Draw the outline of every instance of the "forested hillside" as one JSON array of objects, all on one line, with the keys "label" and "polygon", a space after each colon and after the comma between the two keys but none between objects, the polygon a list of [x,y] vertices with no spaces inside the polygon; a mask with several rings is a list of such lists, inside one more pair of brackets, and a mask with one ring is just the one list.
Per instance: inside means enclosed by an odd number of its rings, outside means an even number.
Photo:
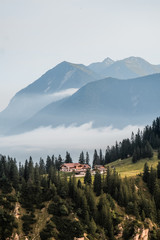
[{"label": "forested hillside", "polygon": [[158,152],[158,157],[160,160],[160,117],[157,117],[153,122],[151,126],[146,126],[143,131],[138,130],[137,134],[131,133],[131,138],[123,139],[121,142],[117,143],[113,146],[108,146],[106,150],[104,158],[101,154],[98,155],[96,149],[95,151],[93,160],[93,164],[107,164],[115,161],[119,159],[123,160],[127,158],[128,157],[132,157],[132,162],[134,163],[144,158],[152,158],[153,156],[153,150],[157,150]]},{"label": "forested hillside", "polygon": [[78,179],[73,176],[67,177],[67,175],[57,171],[55,167],[54,158],[48,157],[46,163],[41,159],[39,163],[33,164],[32,158],[25,162],[25,165],[20,165],[18,170],[15,160],[1,156],[0,161],[0,223],[0,239],[15,239],[25,239],[25,235],[29,239],[61,239],[72,240],[76,237],[86,237],[83,239],[121,239],[128,240],[145,231],[150,239],[159,239],[160,206],[159,202],[160,196],[160,164],[158,164],[157,169],[149,169],[145,163],[143,176],[138,176],[135,178],[126,178],[122,179],[115,170],[108,168],[105,176],[97,172],[93,178],[89,171],[84,178]]},{"label": "forested hillside", "polygon": [[[94,176],[89,169],[84,177],[77,177],[73,174],[69,174],[59,171],[63,161],[60,154],[58,158],[48,156],[45,162],[42,157],[38,163],[34,163],[31,157],[22,164],[17,165],[16,160],[2,155],[0,157],[0,239],[4,240],[9,239],[19,240],[28,239],[40,239],[45,240],[49,239],[64,240],[72,240],[78,238],[94,240],[105,239],[112,240],[117,239],[121,240],[138,239],[142,236],[145,236],[147,240],[159,240],[160,238],[160,168],[160,161],[154,168],[149,166],[146,161],[143,169],[143,173],[134,177],[122,178],[116,171],[116,169],[108,167],[106,174],[101,174],[97,171]],[[157,118],[150,127],[148,125],[144,130],[142,134],[139,130],[135,137],[132,133],[132,140],[124,140],[120,143],[108,149],[104,158],[101,149],[99,155],[95,149],[93,160],[93,165],[105,163],[106,159],[113,161],[112,155],[114,151],[118,149],[118,157],[123,160],[123,156],[131,155],[133,159],[133,165],[142,158],[147,156],[152,160],[152,148],[159,149],[159,126],[160,118]],[[89,155],[86,153],[86,160],[82,151],[78,162],[89,162]],[[67,152],[65,162],[72,162],[71,155]],[[139,147],[140,157],[135,159],[134,155]],[[160,157],[159,150],[156,153],[157,159]]]}]

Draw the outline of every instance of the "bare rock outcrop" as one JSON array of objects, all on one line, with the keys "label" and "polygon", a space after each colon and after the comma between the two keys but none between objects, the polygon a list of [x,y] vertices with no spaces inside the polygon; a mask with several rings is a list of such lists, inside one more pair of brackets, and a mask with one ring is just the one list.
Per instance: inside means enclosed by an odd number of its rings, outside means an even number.
[{"label": "bare rock outcrop", "polygon": [[148,240],[149,238],[149,229],[141,229],[143,230],[139,229],[138,230],[138,231],[136,235],[134,236],[133,240]]}]

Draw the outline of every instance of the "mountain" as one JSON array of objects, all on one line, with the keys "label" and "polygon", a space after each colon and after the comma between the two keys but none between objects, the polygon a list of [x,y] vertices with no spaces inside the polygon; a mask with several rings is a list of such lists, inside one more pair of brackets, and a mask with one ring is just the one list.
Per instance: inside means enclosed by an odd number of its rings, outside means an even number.
[{"label": "mountain", "polygon": [[[6,109],[0,113],[0,134],[10,133],[14,129],[15,132],[21,125],[22,131],[24,130],[22,126],[26,125],[28,130],[43,125],[45,126],[50,125],[56,126],[62,124],[68,125],[74,123],[79,125],[85,122],[92,121],[94,122],[95,126],[112,125],[119,127],[125,126],[125,124],[140,123],[146,123],[142,113],[144,110],[144,115],[147,114],[146,105],[143,104],[143,101],[149,105],[153,103],[152,107],[148,113],[148,117],[154,117],[160,112],[156,109],[155,115],[150,114],[150,113],[157,105],[154,100],[158,95],[157,91],[158,83],[152,84],[152,79],[158,78],[158,75],[146,77],[141,79],[139,76],[160,72],[160,65],[153,65],[141,58],[135,57],[131,57],[117,61],[107,58],[101,63],[93,63],[87,67],[82,64],[75,64],[64,61],[48,71],[37,80],[17,93],[13,98]],[[156,94],[152,93],[153,97],[149,100],[150,91],[155,88]],[[140,111],[141,117],[137,122],[137,112],[139,115]],[[107,79],[101,80],[103,76],[110,76]],[[127,83],[124,81],[117,79],[128,79]],[[151,79],[149,85],[147,84],[147,79]],[[144,96],[147,91],[148,95]],[[126,117],[124,120],[124,113]],[[118,116],[119,121],[116,120]]]},{"label": "mountain", "polygon": [[5,131],[15,127],[28,119],[41,109],[50,103],[58,100],[62,98],[70,95],[86,84],[99,78],[98,74],[95,73],[91,70],[81,64],[73,64],[65,61],[48,71],[37,80],[28,86],[17,93],[13,98],[6,109],[0,113],[0,132],[2,135]]},{"label": "mountain", "polygon": [[93,63],[88,66],[91,70],[101,75],[102,78],[108,77],[112,77],[122,79],[127,79],[134,78],[142,76],[150,75],[156,73],[160,73],[160,65],[153,65],[143,59],[139,57],[130,57],[122,60],[114,61],[112,59],[108,58],[101,62],[97,63]]},{"label": "mountain", "polygon": [[100,75],[103,76],[103,72],[111,65],[115,62],[110,58],[107,58],[105,59],[101,62],[92,63],[87,67],[90,69]]},{"label": "mountain", "polygon": [[131,79],[125,81],[112,78],[107,78],[89,83],[80,89],[70,97],[50,104],[37,113],[33,118],[18,127],[17,131],[24,132],[42,126],[54,126],[65,125],[67,126],[72,124],[79,125],[92,121],[94,126],[107,126],[112,125],[119,128],[132,124],[146,124],[160,114],[160,109],[158,104],[160,101],[160,96],[159,92],[160,86],[160,73],[139,78]]},{"label": "mountain", "polygon": [[79,88],[88,83],[99,78],[98,74],[95,73],[82,64],[75,64],[64,61],[48,71],[37,80],[31,84],[27,87],[21,90],[17,95],[28,94],[51,94],[54,92],[59,92],[59,91],[71,88]]}]

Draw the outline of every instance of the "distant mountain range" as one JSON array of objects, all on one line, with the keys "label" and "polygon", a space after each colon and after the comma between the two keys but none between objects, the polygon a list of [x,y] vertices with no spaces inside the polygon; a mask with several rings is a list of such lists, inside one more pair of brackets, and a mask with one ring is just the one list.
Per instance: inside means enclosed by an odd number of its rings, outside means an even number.
[{"label": "distant mountain range", "polygon": [[114,61],[112,59],[108,58],[101,62],[93,63],[88,66],[91,70],[95,72],[101,76],[101,78],[110,77],[112,77],[120,79],[127,79],[134,78],[138,77],[152,74],[156,73],[160,73],[160,65],[153,65],[143,59],[139,57],[130,57],[122,60]]},{"label": "distant mountain range", "polygon": [[126,81],[112,78],[108,78],[101,80],[95,81],[84,86],[71,96],[62,100],[50,104],[40,111],[28,121],[22,124],[16,131],[20,130],[20,132],[24,130],[27,131],[34,129],[41,126],[56,126],[63,125],[68,126],[72,124],[79,125],[92,121],[94,126],[96,127],[113,125],[115,127],[121,128],[131,124],[148,124],[153,118],[160,115],[160,107],[159,109],[160,96],[159,92],[160,86],[160,74],[155,74],[144,77],[134,79],[130,79]]},{"label": "distant mountain range", "polygon": [[[117,61],[107,58],[102,63],[91,63],[88,67],[81,64],[75,64],[67,62],[63,62],[47,72],[37,80],[17,93],[4,111],[0,113],[0,134],[7,134],[23,132],[42,126],[52,125],[53,126],[74,124],[79,125],[89,121],[93,121],[94,126],[107,126],[111,124],[116,127],[122,127],[131,124],[145,124],[160,114],[158,107],[158,103],[160,99],[159,88],[160,90],[160,74],[154,74],[160,72],[160,65],[152,65],[141,58],[131,57],[123,60]],[[126,81],[120,80],[125,79]]]}]

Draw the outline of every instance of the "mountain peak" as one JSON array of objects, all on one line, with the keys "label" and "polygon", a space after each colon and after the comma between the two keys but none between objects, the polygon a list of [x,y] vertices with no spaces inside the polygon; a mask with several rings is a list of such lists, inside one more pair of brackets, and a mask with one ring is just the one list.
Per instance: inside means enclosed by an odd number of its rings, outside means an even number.
[{"label": "mountain peak", "polygon": [[131,56],[131,57],[126,58],[120,61],[123,61],[129,63],[137,63],[137,64],[141,62],[147,62],[147,61],[140,57]]},{"label": "mountain peak", "polygon": [[115,61],[110,58],[108,57],[104,59],[103,62],[103,64],[104,62],[107,66],[113,64],[111,63],[115,63],[113,62]]}]

